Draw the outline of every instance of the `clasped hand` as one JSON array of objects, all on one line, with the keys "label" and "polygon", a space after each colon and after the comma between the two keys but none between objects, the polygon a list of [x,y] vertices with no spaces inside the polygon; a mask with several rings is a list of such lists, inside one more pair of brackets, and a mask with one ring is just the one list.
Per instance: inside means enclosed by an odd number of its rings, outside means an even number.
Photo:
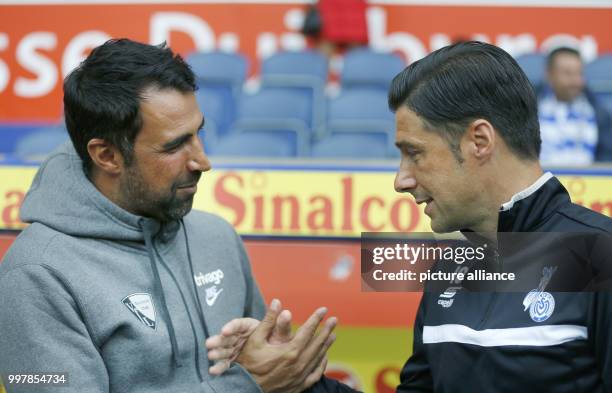
[{"label": "clasped hand", "polygon": [[310,387],[320,379],[325,369],[327,362],[326,352],[335,340],[334,329],[338,320],[334,317],[329,317],[317,333],[317,328],[327,312],[326,308],[318,308],[292,336],[291,329],[291,312],[282,309],[280,301],[274,299],[265,316],[261,322],[252,318],[241,318],[230,321],[221,330],[220,334],[210,337],[206,342],[209,359],[216,362],[208,371],[214,375],[219,375],[229,368],[232,362],[238,363],[250,373],[265,393],[298,393]]}]

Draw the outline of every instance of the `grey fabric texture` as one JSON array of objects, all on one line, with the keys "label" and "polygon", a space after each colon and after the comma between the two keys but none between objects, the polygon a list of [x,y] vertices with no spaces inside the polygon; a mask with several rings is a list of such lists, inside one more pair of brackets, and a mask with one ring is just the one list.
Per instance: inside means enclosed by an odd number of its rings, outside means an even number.
[{"label": "grey fabric texture", "polygon": [[[86,393],[91,392],[173,393],[186,392],[262,392],[251,376],[237,364],[222,376],[214,377],[208,374],[209,362],[204,344],[207,334],[217,334],[224,324],[234,318],[247,316],[261,319],[265,312],[264,302],[252,274],[249,261],[241,240],[229,223],[214,215],[193,210],[181,220],[163,224],[125,211],[103,196],[83,173],[81,161],[69,142],[51,155],[40,167],[21,209],[21,220],[31,223],[17,238],[0,264],[0,371],[9,393],[40,392]],[[45,384],[29,385],[7,384],[6,375],[11,373],[66,373],[68,383],[62,387]],[[145,233],[151,238],[145,243]]]}]

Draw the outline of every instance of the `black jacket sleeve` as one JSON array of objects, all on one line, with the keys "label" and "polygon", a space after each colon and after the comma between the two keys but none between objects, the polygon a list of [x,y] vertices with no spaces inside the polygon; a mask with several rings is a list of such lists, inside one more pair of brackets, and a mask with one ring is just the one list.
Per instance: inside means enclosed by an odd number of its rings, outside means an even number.
[{"label": "black jacket sleeve", "polygon": [[317,383],[307,390],[301,393],[362,393],[336,380],[326,377],[322,377]]},{"label": "black jacket sleeve", "polygon": [[404,365],[400,375],[400,384],[397,389],[397,393],[433,392],[433,382],[427,357],[424,350],[422,337],[424,318],[426,293],[424,293],[420,303],[414,327],[413,346],[413,353]]},{"label": "black jacket sleeve", "polygon": [[588,334],[591,341],[592,348],[594,349],[597,366],[602,379],[603,391],[607,393],[612,393],[612,317],[612,293],[608,292],[599,292],[594,294],[594,307]]}]

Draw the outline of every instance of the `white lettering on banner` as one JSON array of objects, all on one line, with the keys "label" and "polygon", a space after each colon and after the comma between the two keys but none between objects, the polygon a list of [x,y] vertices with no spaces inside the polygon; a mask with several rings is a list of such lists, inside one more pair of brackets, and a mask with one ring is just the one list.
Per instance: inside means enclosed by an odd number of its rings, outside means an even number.
[{"label": "white lettering on banner", "polygon": [[[0,53],[6,58],[10,42],[15,49],[16,62],[0,59],[0,93],[11,88],[17,97],[36,98],[44,96],[57,89],[61,73],[64,77],[83,59],[88,49],[103,43],[110,37],[105,31],[89,30],[76,33],[68,42],[65,48],[58,47],[58,38],[55,32],[45,31],[30,32],[23,37],[13,37],[8,33],[0,32]],[[281,50],[299,50],[306,47],[306,41],[298,31],[305,14],[302,9],[289,8],[278,22],[284,27],[285,31],[280,33],[265,31],[246,38],[235,31],[215,32],[206,20],[195,14],[187,12],[163,11],[153,13],[149,21],[149,40],[153,45],[165,41],[169,43],[173,32],[183,33],[191,38],[197,51],[211,51],[218,48],[226,52],[235,52],[243,50],[240,40],[254,40],[257,60],[262,60]],[[455,38],[440,32],[433,33],[428,37],[418,37],[405,31],[388,31],[388,11],[381,6],[369,5],[367,12],[367,22],[371,45],[374,49],[398,52],[409,62],[422,58],[429,52],[447,45]],[[531,33],[511,34],[500,34],[495,37],[476,32],[467,38],[493,43],[505,49],[514,56],[537,51],[546,51],[558,46],[573,46],[580,50],[586,63],[596,58],[598,51],[598,43],[593,35],[574,36],[562,33],[540,38]],[[41,51],[61,51],[61,65],[57,63]],[[35,76],[19,76],[9,65],[15,63]]]},{"label": "white lettering on banner", "polygon": [[268,32],[264,32],[257,37],[256,47],[257,45],[256,54],[259,59],[265,59],[273,54],[277,51],[278,46],[276,36],[272,33]]},{"label": "white lettering on banner", "polygon": [[17,46],[17,62],[27,70],[37,75],[35,80],[19,77],[15,80],[14,91],[17,96],[32,98],[46,95],[54,89],[58,80],[58,72],[56,64],[46,57],[36,52],[37,49],[52,50],[56,48],[57,42],[57,37],[55,33],[51,32],[32,32],[24,37]]},{"label": "white lettering on banner", "polygon": [[545,52],[557,47],[564,46],[569,46],[578,49],[584,62],[590,62],[597,58],[598,49],[596,40],[593,36],[587,35],[582,36],[580,39],[568,34],[555,34],[545,39],[541,44],[541,50]]},{"label": "white lettering on banner", "polygon": [[[10,71],[8,67],[4,61],[0,60],[0,94],[4,91],[7,86],[10,79]],[[8,35],[4,33],[0,33],[0,51],[4,51],[8,47],[9,43],[9,39]]]},{"label": "white lettering on banner", "polygon": [[219,35],[218,45],[218,49],[223,52],[232,53],[238,52],[239,48],[239,36],[235,33],[223,33]]},{"label": "white lettering on banner", "polygon": [[[385,51],[396,51],[402,54],[407,61],[412,62],[420,59],[428,53],[422,41],[414,35],[404,32],[395,32],[387,35],[387,11],[380,7],[369,7],[367,11],[368,32],[370,39],[370,45],[375,49]],[[578,48],[585,62],[593,61],[597,56],[597,43],[593,36],[585,35],[579,38],[568,34],[555,34],[545,39],[541,44],[539,49],[545,52],[559,46],[568,46]],[[538,51],[536,38],[533,34],[523,33],[518,35],[502,34],[498,35],[495,44],[501,47],[515,57],[521,55]],[[451,39],[445,33],[435,33],[430,38],[430,50],[434,51],[451,43]],[[480,41],[490,43],[490,38],[486,35],[477,33],[468,38]]]},{"label": "white lettering on banner", "polygon": [[64,78],[84,60],[89,49],[92,49],[102,44],[112,38],[108,34],[102,31],[92,30],[79,33],[69,42],[62,57],[62,73]]},{"label": "white lettering on banner", "polygon": [[427,54],[426,48],[418,38],[411,34],[404,32],[397,32],[386,35],[387,25],[387,15],[385,10],[380,7],[369,7],[367,11],[368,34],[370,39],[370,44],[373,48],[384,51],[397,51],[402,52],[407,60],[411,62],[421,59]]},{"label": "white lettering on banner", "polygon": [[150,22],[150,44],[159,44],[165,41],[170,45],[170,32],[177,31],[188,34],[194,42],[196,51],[209,52],[215,50],[215,35],[207,22],[195,15],[189,13],[179,12],[157,12],[152,15]]},{"label": "white lettering on banner", "polygon": [[509,53],[513,54],[515,56],[519,56],[525,54],[532,53],[537,51],[537,46],[535,38],[533,35],[524,33],[519,35],[513,36],[509,34],[504,34],[498,35],[497,40],[497,45]]}]

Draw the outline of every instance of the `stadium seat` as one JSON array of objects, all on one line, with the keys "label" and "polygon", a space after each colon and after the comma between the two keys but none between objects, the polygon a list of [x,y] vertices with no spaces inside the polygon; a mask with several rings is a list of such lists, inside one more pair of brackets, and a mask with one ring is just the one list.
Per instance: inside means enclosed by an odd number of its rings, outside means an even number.
[{"label": "stadium seat", "polygon": [[389,156],[386,138],[380,134],[356,133],[331,134],[313,145],[311,151],[311,156],[319,158],[346,159],[352,159],[356,160],[365,159],[383,159]]},{"label": "stadium seat", "polygon": [[341,84],[343,89],[359,87],[365,87],[376,88],[387,91],[393,78],[404,69],[405,65],[402,59],[398,56],[391,53],[387,53],[375,52],[368,49],[355,49],[345,54],[343,68],[341,74]]},{"label": "stadium seat", "polygon": [[195,92],[196,99],[205,119],[205,131],[209,134],[214,135],[215,138],[219,137],[225,134],[233,121],[235,113],[230,113],[230,108],[227,107],[223,98],[215,89],[201,88]]},{"label": "stadium seat", "polygon": [[328,109],[328,117],[327,128],[328,134],[351,133],[362,133],[366,134],[377,135],[385,141],[389,154],[395,150],[394,143],[394,115],[389,109],[387,103],[387,94],[383,91],[376,89],[356,89],[342,92],[338,97],[329,100]]},{"label": "stadium seat", "polygon": [[[241,98],[236,121],[226,137],[220,139],[217,146],[211,150],[211,154],[238,155],[251,156],[302,156],[307,155],[310,147],[311,131],[310,100],[299,92],[271,89],[273,90],[263,90],[255,94],[243,94]],[[255,147],[246,147],[240,151],[236,146],[243,146],[246,140],[252,142],[258,138],[265,142],[257,142]],[[266,143],[278,144],[282,147],[269,146],[265,149],[259,149]],[[291,146],[289,150],[281,146]]]},{"label": "stadium seat", "polygon": [[300,144],[298,141],[298,133],[289,127],[264,129],[263,127],[254,129],[242,128],[237,128],[232,131],[230,135],[218,143],[211,154],[219,156],[260,157],[295,157],[300,155]]},{"label": "stadium seat", "polygon": [[264,120],[283,121],[288,120],[302,122],[305,128],[310,129],[312,125],[310,115],[311,111],[309,99],[302,94],[292,91],[272,89],[268,90],[262,90],[255,94],[243,94],[240,100],[238,109],[237,122],[242,124],[254,120],[260,121]]},{"label": "stadium seat", "polygon": [[543,83],[545,78],[546,62],[546,56],[540,53],[532,53],[517,57],[516,60],[519,65],[525,73],[533,86],[538,86]]},{"label": "stadium seat", "polygon": [[69,139],[67,131],[63,125],[60,125],[41,129],[31,133],[18,140],[15,147],[14,156],[22,158],[43,158]]},{"label": "stadium seat", "polygon": [[592,62],[585,66],[585,78],[590,89],[597,97],[600,102],[607,108],[608,112],[612,114],[612,54],[605,54],[607,55],[602,55]]},{"label": "stadium seat", "polygon": [[246,77],[248,68],[248,63],[246,58],[242,55],[236,53],[214,52],[197,52],[187,56],[187,61],[195,74],[197,79],[206,83],[221,83],[240,88]]},{"label": "stadium seat", "polygon": [[323,82],[327,81],[328,67],[327,58],[318,52],[312,51],[301,51],[299,52],[279,52],[267,58],[262,62],[261,71],[262,76],[279,75],[305,76],[309,76]]},{"label": "stadium seat", "polygon": [[247,60],[243,55],[219,52],[202,53],[198,52],[187,57],[187,61],[191,66],[197,79],[197,83],[200,90],[197,94],[198,102],[205,116],[209,116],[215,123],[216,132],[220,135],[225,134],[235,117],[238,97],[241,93],[243,84],[247,76],[248,64]]},{"label": "stadium seat", "polygon": [[262,62],[261,81],[261,89],[268,90],[272,89],[294,91],[306,96],[310,102],[311,114],[310,124],[315,133],[320,134],[324,133],[325,111],[325,101],[324,90],[327,79],[328,71],[327,59],[320,53],[313,51],[302,51],[298,52],[282,52],[274,54]]}]

